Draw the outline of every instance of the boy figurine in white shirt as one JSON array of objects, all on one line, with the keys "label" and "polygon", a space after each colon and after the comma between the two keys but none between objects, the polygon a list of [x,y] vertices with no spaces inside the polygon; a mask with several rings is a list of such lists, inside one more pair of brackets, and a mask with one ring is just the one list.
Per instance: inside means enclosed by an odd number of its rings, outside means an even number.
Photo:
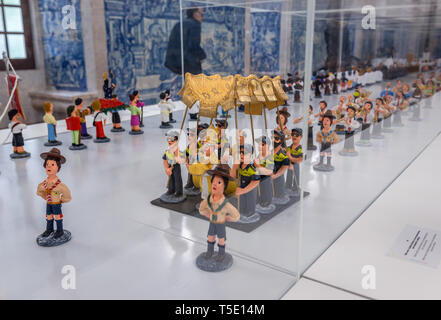
[{"label": "boy figurine in white shirt", "polygon": [[27,126],[20,121],[21,115],[16,109],[8,111],[8,117],[11,122],[10,122],[8,126],[11,131],[13,135],[12,143],[13,147],[13,154],[11,154],[11,158],[15,159],[16,158],[23,158],[30,157],[30,153],[26,152],[24,149],[24,141],[23,137],[22,132]]},{"label": "boy figurine in white shirt", "polygon": [[161,124],[160,128],[162,129],[166,129],[173,128],[173,126],[169,124],[170,120],[170,114],[173,110],[173,105],[168,101],[167,94],[166,92],[162,92],[160,95],[161,102],[160,100],[159,104],[161,119]]}]

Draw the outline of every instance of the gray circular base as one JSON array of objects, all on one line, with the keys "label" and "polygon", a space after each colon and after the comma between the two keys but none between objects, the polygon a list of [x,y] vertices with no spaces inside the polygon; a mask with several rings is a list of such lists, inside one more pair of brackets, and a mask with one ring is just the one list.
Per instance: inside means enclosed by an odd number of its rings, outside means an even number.
[{"label": "gray circular base", "polygon": [[129,134],[132,135],[140,135],[144,134],[144,131],[140,130],[141,131],[130,131]]},{"label": "gray circular base", "polygon": [[384,139],[384,135],[371,135],[371,139],[380,140]]},{"label": "gray circular base", "polygon": [[169,123],[173,123],[173,124],[178,122],[175,120],[170,120]]},{"label": "gray circular base", "polygon": [[359,155],[358,151],[351,151],[353,152],[345,151],[341,150],[340,152],[339,150],[339,155],[347,157],[355,157]]},{"label": "gray circular base", "polygon": [[13,159],[22,159],[31,157],[31,154],[27,152],[23,153],[20,153],[22,154],[16,153],[14,153],[10,154],[10,158]]},{"label": "gray circular base", "polygon": [[309,151],[313,151],[317,150],[317,146],[313,145],[312,146],[308,146],[307,149]]},{"label": "gray circular base", "polygon": [[372,143],[368,140],[361,140],[355,143],[355,144],[360,147],[371,147],[372,145]]},{"label": "gray circular base", "polygon": [[188,196],[197,196],[201,194],[201,191],[195,187],[191,188],[184,188],[184,194]]},{"label": "gray circular base", "polygon": [[423,120],[420,118],[411,118],[407,120],[417,122],[419,122]]},{"label": "gray circular base", "polygon": [[224,259],[220,262],[216,261],[217,255],[218,254],[214,254],[210,259],[205,258],[205,252],[204,252],[197,257],[196,262],[196,266],[201,270],[208,272],[221,272],[231,268],[231,267],[233,263],[233,258],[231,254],[227,253],[225,253],[225,255]]},{"label": "gray circular base", "polygon": [[391,128],[384,128],[381,130],[385,133],[392,133],[395,131]]},{"label": "gray circular base", "polygon": [[123,128],[113,128],[112,127],[111,132],[116,133],[123,132],[127,131]]},{"label": "gray circular base", "polygon": [[392,126],[395,127],[404,127],[404,124],[400,123],[393,123]]},{"label": "gray circular base", "polygon": [[255,223],[259,221],[261,217],[260,216],[258,213],[254,213],[253,215],[249,216],[240,215],[240,219],[239,219],[238,223],[246,224]]},{"label": "gray circular base", "polygon": [[269,206],[264,207],[258,204],[256,206],[256,212],[262,215],[267,215],[271,214],[276,210],[276,206],[273,204],[267,205]]},{"label": "gray circular base", "polygon": [[71,232],[67,231],[69,230],[64,230],[64,235],[57,239],[53,238],[53,237],[55,233],[54,231],[52,234],[45,238],[41,237],[41,235],[37,237],[36,241],[39,246],[46,247],[54,247],[59,246],[70,241],[72,237]]},{"label": "gray circular base", "polygon": [[89,135],[83,136],[82,134],[81,139],[84,140],[89,140],[93,138],[91,135]]},{"label": "gray circular base", "polygon": [[289,188],[285,188],[287,189],[285,191],[288,196],[292,198],[300,197],[300,192]]},{"label": "gray circular base", "polygon": [[183,196],[178,197],[173,194],[171,195],[167,195],[165,192],[160,198],[161,201],[165,203],[171,203],[173,204],[180,203],[186,200],[186,195],[181,195]]},{"label": "gray circular base", "polygon": [[272,204],[279,205],[286,205],[290,200],[289,196],[286,195],[282,197],[273,197],[272,202]]},{"label": "gray circular base", "polygon": [[174,127],[172,125],[164,126],[162,125],[158,128],[163,129],[170,129]]},{"label": "gray circular base", "polygon": [[335,169],[331,164],[330,166],[323,164],[317,164],[313,166],[313,169],[317,171],[326,172],[330,172],[335,170]]},{"label": "gray circular base", "polygon": [[72,145],[68,148],[73,151],[77,151],[87,149],[87,146],[83,144],[82,145],[74,146]]},{"label": "gray circular base", "polygon": [[60,141],[53,141],[51,142],[46,142],[44,145],[44,146],[49,147],[58,146],[62,145],[62,142]]},{"label": "gray circular base", "polygon": [[105,139],[94,139],[94,143],[99,143],[99,144],[103,143],[107,143],[111,141],[111,139],[107,138],[103,138]]}]

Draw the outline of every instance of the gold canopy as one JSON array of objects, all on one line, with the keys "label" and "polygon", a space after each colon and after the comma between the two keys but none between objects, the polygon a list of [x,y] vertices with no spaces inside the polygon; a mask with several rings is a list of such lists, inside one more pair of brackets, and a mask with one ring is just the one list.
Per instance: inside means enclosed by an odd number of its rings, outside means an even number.
[{"label": "gold canopy", "polygon": [[270,110],[282,105],[289,99],[283,90],[280,81],[280,77],[273,78],[266,76],[260,79],[254,75],[244,77],[240,75],[223,77],[219,75],[209,76],[202,74],[198,75],[194,75],[187,73],[185,79],[185,84],[179,93],[182,97],[183,102],[190,110],[198,100],[200,104],[200,116],[213,118],[217,117],[217,109],[220,105],[225,112],[234,109],[237,103],[245,105],[245,114],[262,115],[263,109],[265,107]]}]

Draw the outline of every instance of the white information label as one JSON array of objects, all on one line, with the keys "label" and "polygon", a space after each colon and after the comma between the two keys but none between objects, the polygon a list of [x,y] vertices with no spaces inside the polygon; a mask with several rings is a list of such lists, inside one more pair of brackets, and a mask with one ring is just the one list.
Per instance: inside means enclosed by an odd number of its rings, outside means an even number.
[{"label": "white information label", "polygon": [[418,263],[437,269],[441,261],[441,231],[437,231],[425,228],[421,228],[416,226],[407,225],[397,239],[392,249],[389,251],[388,256],[409,260]]}]

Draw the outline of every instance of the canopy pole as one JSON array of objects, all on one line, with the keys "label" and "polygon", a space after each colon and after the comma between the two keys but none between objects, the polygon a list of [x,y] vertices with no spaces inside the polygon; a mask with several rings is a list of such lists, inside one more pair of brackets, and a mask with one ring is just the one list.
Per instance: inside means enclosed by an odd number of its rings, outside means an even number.
[{"label": "canopy pole", "polygon": [[254,130],[253,117],[251,113],[250,114],[250,120],[251,124],[252,136],[253,141],[252,144],[254,147],[255,138],[254,134]]},{"label": "canopy pole", "polygon": [[[265,128],[266,132],[268,129],[267,116],[266,112],[266,108],[265,106],[263,107],[264,113]],[[266,136],[266,133],[265,134]]]},{"label": "canopy pole", "polygon": [[180,136],[181,136],[185,122],[188,112],[189,108],[187,105],[184,115],[180,129]]}]

